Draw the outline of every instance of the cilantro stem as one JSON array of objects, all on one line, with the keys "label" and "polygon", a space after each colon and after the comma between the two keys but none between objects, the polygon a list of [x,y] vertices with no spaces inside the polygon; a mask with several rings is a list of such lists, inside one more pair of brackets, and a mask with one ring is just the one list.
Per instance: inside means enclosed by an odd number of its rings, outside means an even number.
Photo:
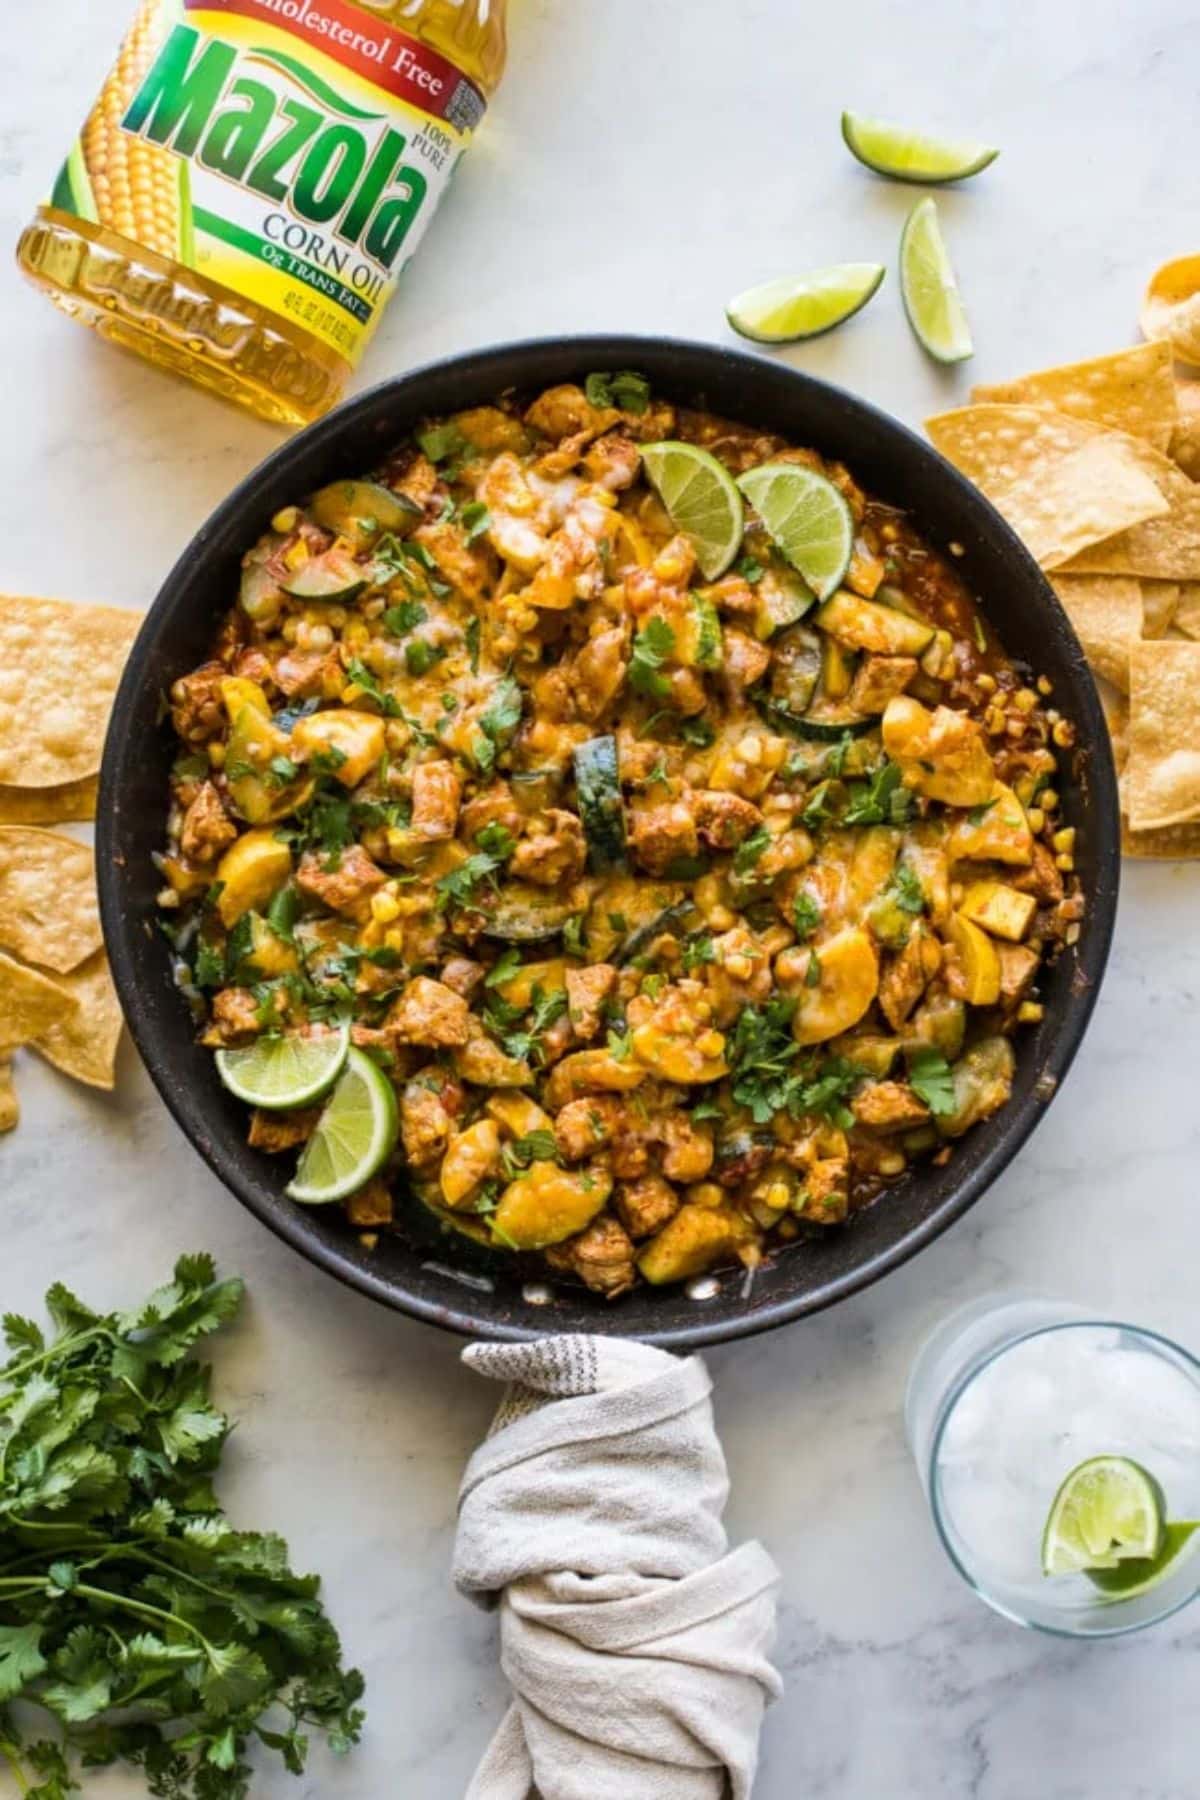
[{"label": "cilantro stem", "polygon": [[10,1746],[0,1741],[0,1754],[8,1765],[22,1795],[29,1794],[29,1783],[21,1766],[13,1754]]},{"label": "cilantro stem", "polygon": [[[77,1583],[69,1590],[74,1594],[103,1602],[121,1610],[181,1628],[193,1636],[204,1648],[206,1652],[211,1652],[213,1646],[199,1629],[179,1615],[145,1602],[86,1583]],[[5,1589],[16,1587],[45,1592],[55,1585],[49,1578],[15,1577],[0,1579],[0,1588]],[[180,1576],[185,1572],[164,1564],[173,1575]],[[229,1597],[221,1596],[227,1603]]]}]

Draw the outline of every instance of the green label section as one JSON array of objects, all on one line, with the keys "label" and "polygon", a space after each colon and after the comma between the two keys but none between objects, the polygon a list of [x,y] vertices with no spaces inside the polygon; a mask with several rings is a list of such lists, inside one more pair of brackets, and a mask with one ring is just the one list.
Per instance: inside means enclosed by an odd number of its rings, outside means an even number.
[{"label": "green label section", "polygon": [[339,306],[365,327],[373,318],[373,308],[334,277],[279,245],[268,241],[247,230],[200,207],[194,209],[194,228],[231,246],[304,284]]}]

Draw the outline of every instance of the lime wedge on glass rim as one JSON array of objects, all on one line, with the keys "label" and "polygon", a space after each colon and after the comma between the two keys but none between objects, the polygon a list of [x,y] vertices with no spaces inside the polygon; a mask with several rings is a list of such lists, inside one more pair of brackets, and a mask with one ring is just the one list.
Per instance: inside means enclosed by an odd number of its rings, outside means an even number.
[{"label": "lime wedge on glass rim", "polygon": [[1041,1549],[1042,1570],[1045,1575],[1113,1570],[1126,1559],[1155,1560],[1164,1544],[1164,1496],[1158,1483],[1140,1464],[1119,1455],[1100,1455],[1075,1466],[1062,1482],[1051,1505],[1044,1528]]},{"label": "lime wedge on glass rim", "polygon": [[920,343],[935,360],[948,364],[967,359],[973,352],[973,344],[954,272],[944,245],[934,200],[927,196],[916,204],[904,226],[900,248],[900,271],[902,295],[909,322]]},{"label": "lime wedge on glass rim", "polygon": [[675,525],[692,543],[700,569],[707,580],[716,580],[730,565],[740,550],[743,528],[743,508],[738,489],[727,469],[709,452],[696,445],[679,441],[665,440],[642,446],[643,468]]},{"label": "lime wedge on glass rim", "polygon": [[269,1110],[286,1110],[310,1105],[328,1092],[344,1067],[350,1047],[350,1025],[344,1024],[330,1032],[311,1036],[290,1035],[261,1038],[247,1047],[218,1050],[214,1058],[223,1085],[241,1101]]},{"label": "lime wedge on glass rim", "polygon": [[848,567],[853,550],[854,528],[849,506],[840,492],[826,477],[800,463],[770,462],[744,472],[737,485],[758,514],[771,538],[821,601],[826,600],[839,587]]},{"label": "lime wedge on glass rim", "polygon": [[841,120],[842,137],[855,158],[875,172],[902,181],[931,185],[967,179],[990,165],[999,153],[997,148],[970,141],[949,139],[917,131],[896,124],[844,111]]},{"label": "lime wedge on glass rim", "polygon": [[877,291],[886,273],[883,265],[874,263],[846,263],[766,282],[731,299],[725,311],[729,324],[743,336],[757,342],[773,344],[803,340],[825,334],[862,309]]},{"label": "lime wedge on glass rim", "polygon": [[1115,1567],[1086,1570],[1087,1575],[1105,1597],[1113,1600],[1134,1598],[1153,1589],[1169,1576],[1184,1558],[1194,1552],[1196,1545],[1193,1541],[1200,1530],[1200,1521],[1176,1521],[1165,1524],[1162,1545],[1157,1555],[1151,1558],[1126,1558],[1118,1561]]},{"label": "lime wedge on glass rim", "polygon": [[394,1148],[398,1132],[398,1109],[393,1086],[377,1065],[359,1049],[351,1047],[344,1068],[303,1151],[295,1177],[285,1190],[291,1198],[306,1205],[339,1201],[365,1184],[383,1166]]}]

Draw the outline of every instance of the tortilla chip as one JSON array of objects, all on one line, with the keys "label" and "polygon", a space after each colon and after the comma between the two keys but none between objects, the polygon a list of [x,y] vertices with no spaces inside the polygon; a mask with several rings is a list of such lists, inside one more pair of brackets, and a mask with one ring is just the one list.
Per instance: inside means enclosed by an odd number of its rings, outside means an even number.
[{"label": "tortilla chip", "polygon": [[71,1021],[79,1011],[77,1000],[64,986],[0,952],[0,1051],[10,1050],[31,1041],[42,1033]]},{"label": "tortilla chip", "polygon": [[59,978],[60,986],[76,1004],[71,1012],[31,1040],[31,1047],[65,1073],[86,1084],[111,1091],[115,1084],[115,1061],[123,1020],[106,958],[102,949],[69,975]]},{"label": "tortilla chip", "polygon": [[1171,347],[1157,341],[1081,362],[1032,373],[1011,382],[974,387],[971,394],[974,402],[1040,405],[1147,440],[1161,451],[1166,451],[1177,423],[1177,404]]},{"label": "tortilla chip", "polygon": [[1175,628],[1190,638],[1200,640],[1200,583],[1185,583],[1178,584],[1179,595],[1172,622]]},{"label": "tortilla chip", "polygon": [[1152,475],[1170,507],[1166,514],[1128,529],[1084,551],[1060,567],[1071,573],[1129,574],[1166,580],[1200,579],[1200,484],[1189,480],[1168,458],[1161,457],[1147,445],[1142,445],[1138,456],[1145,474]]},{"label": "tortilla chip", "polygon": [[1135,644],[1130,651],[1129,759],[1125,773],[1131,826],[1137,831],[1184,823],[1200,817],[1200,642],[1160,640]]},{"label": "tortilla chip", "polygon": [[20,1110],[13,1080],[11,1057],[6,1054],[0,1056],[0,1135],[14,1129],[19,1120]]},{"label": "tortilla chip", "polygon": [[1177,360],[1194,365],[1200,364],[1200,255],[1190,255],[1172,260],[1159,268],[1150,280],[1138,315],[1145,338],[1168,342]]},{"label": "tortilla chip", "polygon": [[1168,503],[1140,461],[1140,453],[1155,454],[1148,446],[1123,434],[1104,431],[1080,419],[1033,406],[986,404],[965,407],[926,421],[934,446],[975,483],[999,509],[1043,567],[1062,565],[1085,548],[1168,511]]},{"label": "tortilla chip", "polygon": [[1192,480],[1200,480],[1200,380],[1179,379],[1176,383],[1176,396],[1178,416],[1176,427],[1172,434],[1168,454]]},{"label": "tortilla chip", "polygon": [[1130,827],[1127,817],[1123,811],[1121,821],[1121,849],[1123,855],[1134,859],[1157,860],[1187,860],[1200,859],[1200,823],[1190,823],[1137,832]]},{"label": "tortilla chip", "polygon": [[1181,591],[1181,583],[1165,581],[1141,581],[1142,617],[1141,636],[1147,639],[1156,639],[1166,636],[1176,615]]},{"label": "tortilla chip", "polygon": [[1131,645],[1141,637],[1143,606],[1140,583],[1130,578],[1071,576],[1057,576],[1052,577],[1052,584],[1079,638],[1088,661],[1093,670],[1127,692],[1129,685],[1129,653]]},{"label": "tortilla chip", "polygon": [[60,973],[67,973],[98,949],[102,941],[91,847],[60,834],[29,827],[0,827],[0,948]]},{"label": "tortilla chip", "polygon": [[55,787],[26,789],[0,785],[0,825],[47,825],[72,821],[87,821],[96,818],[98,779],[93,775],[76,782],[65,783]]},{"label": "tortilla chip", "polygon": [[95,774],[98,769],[108,717],[121,670],[141,620],[137,614],[115,608],[77,605],[51,600],[0,596],[0,783],[26,788],[54,787]]}]

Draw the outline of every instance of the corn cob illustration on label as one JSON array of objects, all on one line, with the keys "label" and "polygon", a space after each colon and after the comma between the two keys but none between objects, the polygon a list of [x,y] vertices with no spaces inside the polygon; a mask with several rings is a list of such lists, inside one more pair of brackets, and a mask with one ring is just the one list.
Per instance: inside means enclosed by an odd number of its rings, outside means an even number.
[{"label": "corn cob illustration on label", "polygon": [[357,361],[485,108],[481,90],[438,52],[347,0],[142,0],[107,81],[56,181],[48,204],[57,211],[105,227],[158,258],[193,270],[315,334],[352,364]]}]

